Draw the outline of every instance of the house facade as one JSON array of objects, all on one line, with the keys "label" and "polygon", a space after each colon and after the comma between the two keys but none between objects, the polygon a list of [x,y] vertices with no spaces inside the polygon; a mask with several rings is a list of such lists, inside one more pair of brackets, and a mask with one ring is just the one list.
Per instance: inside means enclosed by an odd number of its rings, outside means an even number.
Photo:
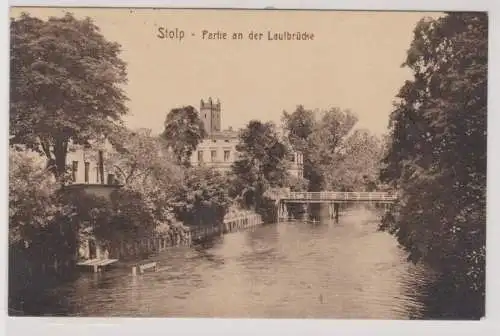
[{"label": "house facade", "polygon": [[114,184],[114,176],[111,167],[108,167],[106,163],[106,155],[113,147],[107,142],[103,142],[102,144],[91,146],[93,147],[79,146],[75,146],[67,153],[67,164],[70,168],[71,184],[99,185]]},{"label": "house facade", "polygon": [[[112,191],[120,187],[116,182],[111,167],[106,166],[106,155],[111,149],[111,144],[104,142],[101,144],[95,144],[92,148],[83,146],[75,146],[67,153],[67,164],[70,168],[70,180],[65,188],[76,190],[82,190],[87,193],[98,197],[109,198]],[[80,244],[78,250],[78,260],[107,259],[110,257],[107,249],[104,244],[94,237],[91,227],[80,232]]]},{"label": "house facade", "polygon": [[202,140],[198,145],[196,149],[192,154],[191,159],[191,164],[194,166],[198,166],[203,165],[214,168],[222,172],[226,172],[230,171],[232,163],[238,159],[238,154],[236,147],[239,141],[238,134],[237,132],[230,130],[221,132],[213,133],[208,137]]}]

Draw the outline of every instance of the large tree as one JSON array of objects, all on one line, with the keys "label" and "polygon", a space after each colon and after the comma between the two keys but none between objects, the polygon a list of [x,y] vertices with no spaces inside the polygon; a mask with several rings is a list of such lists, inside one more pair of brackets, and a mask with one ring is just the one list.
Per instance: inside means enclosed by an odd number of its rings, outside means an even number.
[{"label": "large tree", "polygon": [[334,108],[324,111],[318,111],[308,110],[299,105],[295,111],[291,114],[284,112],[282,120],[289,140],[294,150],[302,152],[304,160],[304,176],[309,182],[308,191],[320,191],[326,188],[340,188],[340,185],[332,185],[332,181],[342,173],[338,168],[341,161],[346,155],[346,142],[358,120],[357,116],[349,110],[342,110],[338,108]]},{"label": "large tree", "polygon": [[201,141],[206,135],[203,123],[194,107],[190,106],[178,108],[173,109],[167,114],[164,126],[165,126],[162,136],[165,140],[177,159],[178,164],[186,166],[190,166],[190,157],[193,152]]},{"label": "large tree", "polygon": [[152,135],[149,129],[130,130],[126,128],[117,128],[108,138],[114,149],[108,151],[106,164],[115,174],[118,180],[129,193],[119,196],[129,195],[135,197],[142,197],[142,204],[145,204],[146,208],[150,208],[155,220],[166,222],[172,211],[172,200],[177,189],[183,182],[184,174],[181,167],[177,165],[165,142],[161,137]]},{"label": "large tree", "polygon": [[287,130],[287,137],[294,149],[300,151],[305,152],[309,151],[308,140],[312,135],[314,133],[317,122],[316,121],[316,115],[314,111],[305,109],[304,105],[298,105],[296,109],[293,113],[283,112],[282,120],[284,125],[285,130]]},{"label": "large tree", "polygon": [[120,127],[107,137],[114,150],[108,150],[106,161],[107,166],[114,172],[116,177],[122,184],[129,185],[134,184],[138,185],[146,183],[149,179],[169,179],[173,181],[181,178],[181,167],[177,166],[174,158],[168,150],[167,145],[161,137],[153,136],[151,130],[147,129],[140,129],[132,130],[122,127]]},{"label": "large tree", "polygon": [[232,189],[231,196],[241,200],[243,206],[252,207],[265,216],[264,220],[271,220],[273,216],[268,210],[272,212],[268,200],[264,195],[271,188],[277,188],[286,187],[290,180],[288,170],[288,161],[289,149],[281,140],[277,132],[274,124],[252,120],[248,124],[240,133],[240,141],[236,148],[239,153],[238,159],[233,163],[232,168],[234,178],[231,185]]},{"label": "large tree", "polygon": [[[328,187],[334,187],[336,191],[340,186],[332,185],[328,185],[327,174],[331,176],[333,175],[345,153],[347,150],[345,144],[349,134],[351,133],[358,120],[357,116],[349,110],[342,110],[338,108],[332,108],[318,115],[318,121],[315,130],[310,139],[310,146],[315,149],[310,152],[310,159],[315,168],[318,172],[318,184],[315,185],[313,191],[323,190]],[[336,173],[341,175],[341,172]]]},{"label": "large tree", "polygon": [[383,157],[384,151],[382,140],[377,136],[366,130],[360,129],[356,129],[344,139],[334,158],[324,166],[325,185],[328,190],[369,191],[376,191],[379,184],[379,171],[381,166],[380,162]]},{"label": "large tree", "polygon": [[23,14],[18,18],[11,19],[10,28],[10,143],[21,143],[45,155],[48,161],[48,165],[56,176],[62,176],[66,169],[66,157],[69,144],[84,144],[107,133],[112,126],[120,121],[127,110],[124,104],[126,97],[120,85],[126,83],[126,64],[119,58],[120,45],[106,40],[90,18],[79,20],[69,13],[60,18],[51,17],[46,21]]},{"label": "large tree", "polygon": [[282,120],[284,129],[288,140],[294,150],[299,151],[303,156],[303,176],[308,182],[308,190],[317,190],[321,189],[322,181],[322,177],[312,157],[313,153],[316,149],[311,140],[316,129],[317,125],[316,114],[314,111],[306,109],[300,104],[293,113],[283,112]]},{"label": "large tree", "polygon": [[391,139],[382,176],[386,182],[399,189],[401,198],[392,215],[385,218],[383,228],[393,232],[409,253],[409,258],[415,261],[424,261],[446,276],[453,288],[447,299],[455,303],[451,311],[443,312],[449,317],[469,318],[482,316],[484,312],[486,190],[486,138],[488,23],[486,14],[478,13],[452,13],[437,19],[426,19],[419,22],[414,30],[414,39],[409,49],[404,65],[413,72],[414,78],[404,84],[399,93],[391,119]]}]

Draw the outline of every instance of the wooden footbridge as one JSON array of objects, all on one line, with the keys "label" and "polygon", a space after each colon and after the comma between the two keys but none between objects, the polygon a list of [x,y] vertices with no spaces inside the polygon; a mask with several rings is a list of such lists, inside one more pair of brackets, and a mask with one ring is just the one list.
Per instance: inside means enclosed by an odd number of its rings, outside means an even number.
[{"label": "wooden footbridge", "polygon": [[391,204],[397,200],[397,195],[387,192],[333,192],[329,191],[315,192],[288,192],[280,192],[277,200],[278,212],[278,220],[288,218],[287,203],[300,203],[305,205],[313,203],[322,203],[330,205],[330,211],[338,220],[339,210],[339,204],[356,202],[363,203]]},{"label": "wooden footbridge", "polygon": [[335,192],[326,191],[322,192],[291,192],[280,194],[280,201],[291,203],[335,203],[358,202],[366,202],[389,203],[396,201],[397,197],[393,194],[386,192]]}]

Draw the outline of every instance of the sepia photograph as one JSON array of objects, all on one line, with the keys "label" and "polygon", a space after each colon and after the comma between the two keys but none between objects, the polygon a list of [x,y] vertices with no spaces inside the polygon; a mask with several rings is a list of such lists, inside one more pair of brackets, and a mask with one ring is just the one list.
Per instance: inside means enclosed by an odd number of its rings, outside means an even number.
[{"label": "sepia photograph", "polygon": [[74,7],[10,7],[9,83],[8,316],[17,317],[119,317],[269,319],[473,320],[485,317],[488,34],[487,12],[456,12],[134,8]]}]

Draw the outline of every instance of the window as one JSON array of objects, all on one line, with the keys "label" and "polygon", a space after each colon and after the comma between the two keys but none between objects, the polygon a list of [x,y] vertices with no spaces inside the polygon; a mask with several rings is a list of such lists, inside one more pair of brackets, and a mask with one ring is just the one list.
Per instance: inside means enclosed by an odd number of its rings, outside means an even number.
[{"label": "window", "polygon": [[89,162],[85,162],[84,165],[85,165],[84,170],[84,175],[85,173],[84,180],[85,178],[85,183],[89,183],[89,176],[90,164]]},{"label": "window", "polygon": [[199,150],[201,151],[198,151],[198,162],[203,162],[203,151]]},{"label": "window", "polygon": [[217,143],[215,142],[218,140],[214,139],[212,141],[213,143]]},{"label": "window", "polygon": [[77,176],[78,165],[78,161],[73,161],[72,164],[72,178],[73,182],[76,182]]},{"label": "window", "polygon": [[212,150],[211,153],[211,161],[214,162],[216,161],[216,150]]},{"label": "window", "polygon": [[223,140],[228,143],[230,141],[227,139]]},{"label": "window", "polygon": [[224,160],[225,162],[229,161],[230,157],[230,152],[229,150],[225,150],[224,153]]}]

